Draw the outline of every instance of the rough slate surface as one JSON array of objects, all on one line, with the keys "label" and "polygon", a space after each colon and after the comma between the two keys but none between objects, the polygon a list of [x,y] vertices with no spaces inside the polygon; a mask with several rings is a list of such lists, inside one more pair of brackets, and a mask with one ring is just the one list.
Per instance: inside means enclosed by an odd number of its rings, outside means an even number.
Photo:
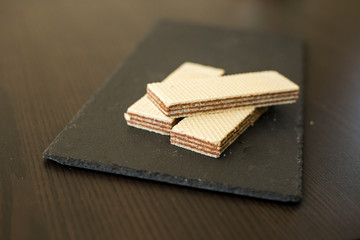
[{"label": "rough slate surface", "polygon": [[301,200],[302,176],[302,135],[303,131],[302,104],[303,99],[302,95],[296,104],[273,107],[242,135],[217,159],[199,154],[171,145],[168,137],[127,126],[123,114],[129,106],[146,93],[146,83],[160,81],[185,61],[190,61],[226,69],[227,73],[249,72],[263,70],[277,70],[300,85],[302,91],[303,65],[303,47],[301,41],[296,39],[271,35],[173,22],[161,22],[151,32],[132,54],[90,99],[44,152],[43,157],[67,165],[188,186],[273,200],[297,202]]}]

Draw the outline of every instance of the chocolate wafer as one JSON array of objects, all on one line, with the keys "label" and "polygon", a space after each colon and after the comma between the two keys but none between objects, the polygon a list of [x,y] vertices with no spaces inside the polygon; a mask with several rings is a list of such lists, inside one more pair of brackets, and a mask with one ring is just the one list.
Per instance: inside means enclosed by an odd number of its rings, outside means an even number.
[{"label": "chocolate wafer", "polygon": [[264,71],[260,72],[246,73],[210,78],[190,79],[176,82],[152,83],[147,85],[147,96],[166,116],[173,117],[183,117],[201,113],[223,109],[248,106],[261,107],[295,102],[299,94],[299,87],[287,78],[276,71]]},{"label": "chocolate wafer", "polygon": [[[171,129],[178,121],[178,119],[166,116],[156,107],[152,104],[150,100],[145,95],[127,109],[127,111],[124,115],[128,125],[142,129],[158,133],[165,135],[169,135]],[[193,78],[206,77],[220,76],[224,73],[223,69],[216,68],[195,63],[185,62],[179,67],[164,79],[163,82],[175,82]]]},{"label": "chocolate wafer", "polygon": [[242,133],[258,119],[267,109],[266,107],[261,108],[249,107],[244,107],[242,108],[228,109],[228,110],[196,115],[184,118],[175,126],[173,128],[170,133],[170,140],[172,144],[212,157],[218,158],[225,149],[238,138],[238,136]]}]

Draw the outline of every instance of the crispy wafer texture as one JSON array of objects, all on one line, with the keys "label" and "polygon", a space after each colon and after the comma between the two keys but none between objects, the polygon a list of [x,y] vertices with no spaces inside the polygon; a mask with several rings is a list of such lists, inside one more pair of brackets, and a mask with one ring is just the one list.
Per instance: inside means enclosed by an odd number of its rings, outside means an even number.
[{"label": "crispy wafer texture", "polygon": [[155,119],[164,122],[172,123],[174,120],[174,118],[171,118],[164,115],[158,108],[154,107],[154,106],[145,95],[127,109],[127,113],[130,114],[134,114],[152,119]]},{"label": "crispy wafer texture", "polygon": [[[127,111],[124,116],[126,120],[128,125],[158,133],[168,135],[173,125],[177,123],[177,119],[170,117],[164,115],[158,108],[153,105],[149,99],[145,95],[127,109]],[[179,67],[164,79],[163,81],[167,82],[171,82],[182,81],[186,79],[204,77],[208,77],[219,76],[223,74],[225,70],[218,68],[216,68],[195,63],[185,62]]]},{"label": "crispy wafer texture", "polygon": [[178,82],[151,83],[147,85],[147,97],[166,115],[172,117],[181,117],[208,111],[245,106],[267,106],[294,102],[298,97],[299,91],[299,87],[294,83],[276,71],[261,71],[263,72],[244,73],[218,77],[198,79],[193,78]]},{"label": "crispy wafer texture", "polygon": [[191,116],[184,119],[174,126],[170,133],[170,140],[172,144],[212,157],[219,157],[222,152],[233,142],[250,126],[268,109],[266,108],[243,107],[245,108],[240,108],[205,114]]},{"label": "crispy wafer texture", "polygon": [[180,80],[181,81],[188,79],[196,78],[209,77],[214,77],[223,75],[225,72],[225,70],[220,68],[216,68],[211,66],[204,65],[196,63],[189,62],[185,62],[174,71],[167,76],[162,82],[176,82]]}]

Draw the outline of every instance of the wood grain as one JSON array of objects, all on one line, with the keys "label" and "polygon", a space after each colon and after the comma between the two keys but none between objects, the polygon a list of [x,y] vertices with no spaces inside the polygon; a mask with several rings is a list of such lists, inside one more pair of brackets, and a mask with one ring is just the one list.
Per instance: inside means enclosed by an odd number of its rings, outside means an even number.
[{"label": "wood grain", "polygon": [[[241,237],[245,239],[354,239],[360,237],[360,125],[360,98],[358,93],[360,89],[360,44],[359,18],[360,3],[356,1],[246,1],[163,1],[110,1],[68,1],[16,0],[0,2],[0,193],[0,239],[228,239],[235,239]],[[148,181],[65,167],[42,159],[41,153],[62,129],[82,105],[124,59],[155,23],[160,18],[169,18],[222,26],[298,36],[306,40],[307,54],[305,101],[304,190],[302,203],[298,205],[285,204],[186,188]]]}]

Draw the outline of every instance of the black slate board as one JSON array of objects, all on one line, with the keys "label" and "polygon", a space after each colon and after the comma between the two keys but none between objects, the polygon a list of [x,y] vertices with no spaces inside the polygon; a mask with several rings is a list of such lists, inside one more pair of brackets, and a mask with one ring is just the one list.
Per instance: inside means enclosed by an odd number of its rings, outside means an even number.
[{"label": "black slate board", "polygon": [[303,66],[303,47],[301,41],[291,38],[273,35],[165,21],[158,24],[120,67],[90,99],[44,152],[43,157],[66,165],[131,176],[182,185],[273,200],[298,202],[301,198],[302,178],[302,135],[303,131],[302,104],[303,99],[302,95],[296,104],[273,107],[242,135],[217,159],[205,156],[171,145],[168,137],[127,126],[123,114],[129,106],[145,94],[146,83],[160,81],[185,61],[190,61],[226,69],[227,73],[249,72],[263,70],[277,70],[300,85],[302,90]]}]

